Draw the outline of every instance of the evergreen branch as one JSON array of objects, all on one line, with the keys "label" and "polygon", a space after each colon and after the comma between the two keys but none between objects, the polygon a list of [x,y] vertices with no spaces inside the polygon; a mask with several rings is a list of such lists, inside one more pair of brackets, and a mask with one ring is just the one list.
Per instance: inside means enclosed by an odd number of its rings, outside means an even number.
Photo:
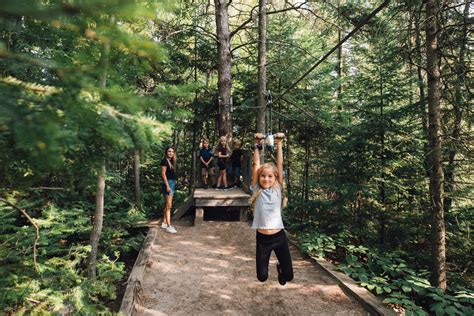
[{"label": "evergreen branch", "polygon": [[1,81],[9,85],[14,86],[22,87],[35,93],[44,94],[51,94],[58,93],[62,90],[56,87],[36,83],[26,82],[11,76],[7,76],[9,77],[1,78],[0,81]]},{"label": "evergreen branch", "polygon": [[[201,30],[202,32],[201,34],[207,35],[209,37],[215,42],[218,43],[218,40],[216,34],[205,29],[205,28],[198,25],[192,25],[184,24],[180,26],[182,27],[186,27],[190,29],[196,28],[197,29]],[[185,30],[180,30],[171,33],[164,37],[167,39],[173,35],[184,31]]]},{"label": "evergreen branch", "polygon": [[11,59],[16,60],[27,63],[44,68],[51,69],[55,69],[59,68],[59,65],[54,61],[50,59],[41,58],[33,57],[27,54],[16,53],[12,53],[5,50],[3,50],[0,46],[0,58]]},{"label": "evergreen branch", "polygon": [[37,224],[34,221],[26,212],[26,211],[18,207],[7,200],[0,197],[0,201],[12,207],[24,215],[28,220],[35,228],[36,232],[36,236],[33,245],[33,250],[34,268],[34,272],[37,272],[36,255],[37,249],[36,251],[37,246],[37,242],[39,238],[39,228]]}]

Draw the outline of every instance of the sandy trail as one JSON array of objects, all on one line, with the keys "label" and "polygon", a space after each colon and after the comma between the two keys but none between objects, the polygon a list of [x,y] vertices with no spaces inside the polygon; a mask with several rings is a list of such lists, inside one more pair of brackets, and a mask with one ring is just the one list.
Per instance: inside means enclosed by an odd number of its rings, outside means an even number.
[{"label": "sandy trail", "polygon": [[176,225],[179,234],[167,234],[160,228],[151,250],[152,252],[151,263],[145,269],[141,305],[138,310],[138,315],[283,315],[369,315],[360,305],[346,295],[326,273],[301,256],[295,248],[290,245],[293,259],[295,279],[284,286],[278,285],[276,268],[276,257],[271,254],[269,279],[263,284],[256,279],[255,265],[255,233],[246,222],[206,222],[198,227]]}]

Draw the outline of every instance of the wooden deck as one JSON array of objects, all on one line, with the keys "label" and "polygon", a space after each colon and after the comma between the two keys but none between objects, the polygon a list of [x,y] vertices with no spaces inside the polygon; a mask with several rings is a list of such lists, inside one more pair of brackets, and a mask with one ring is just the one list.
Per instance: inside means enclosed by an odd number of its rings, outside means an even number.
[{"label": "wooden deck", "polygon": [[195,189],[193,197],[194,199],[194,204],[196,208],[195,225],[197,225],[203,221],[205,207],[236,207],[240,208],[240,221],[247,221],[247,210],[250,205],[249,201],[250,195],[245,192],[240,188],[234,188],[231,190],[217,190],[213,188],[206,189],[201,188]]}]

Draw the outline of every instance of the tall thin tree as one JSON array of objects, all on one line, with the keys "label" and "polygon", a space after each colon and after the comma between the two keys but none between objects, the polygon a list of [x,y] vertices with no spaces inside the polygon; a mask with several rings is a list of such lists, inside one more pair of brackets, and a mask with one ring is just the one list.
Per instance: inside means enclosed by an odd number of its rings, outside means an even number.
[{"label": "tall thin tree", "polygon": [[439,24],[436,18],[440,12],[441,5],[439,0],[427,0],[426,5],[426,48],[427,62],[428,84],[428,119],[429,159],[430,180],[429,186],[431,205],[432,231],[432,271],[431,280],[434,285],[442,289],[446,289],[446,247],[445,236],[444,203],[443,199],[444,195],[444,177],[443,168],[441,163],[442,147],[441,142],[440,95],[440,77],[439,54],[438,40]]},{"label": "tall thin tree", "polygon": [[257,124],[256,128],[257,132],[261,133],[265,133],[265,117],[266,101],[265,97],[266,87],[266,45],[267,29],[266,4],[266,0],[259,0],[259,23],[258,60],[258,107]]},{"label": "tall thin tree", "polygon": [[229,19],[228,8],[231,1],[225,0],[215,0],[216,27],[218,42],[218,124],[219,134],[227,137],[230,142],[232,135],[232,117],[231,113],[232,103],[232,99],[231,90],[232,86],[231,75],[231,47],[229,25]]},{"label": "tall thin tree", "polygon": [[[90,237],[91,251],[89,255],[87,267],[88,274],[88,278],[92,280],[96,280],[96,270],[98,247],[103,224],[104,208],[105,185],[106,169],[105,160],[103,157],[100,167],[98,168],[98,172],[96,194],[96,206],[94,216],[93,226]],[[99,63],[102,70],[100,75],[99,84],[102,89],[106,89],[107,79],[107,70],[109,62],[110,46],[110,42],[105,41],[103,45],[101,58]],[[113,18],[110,19],[113,23]]]}]

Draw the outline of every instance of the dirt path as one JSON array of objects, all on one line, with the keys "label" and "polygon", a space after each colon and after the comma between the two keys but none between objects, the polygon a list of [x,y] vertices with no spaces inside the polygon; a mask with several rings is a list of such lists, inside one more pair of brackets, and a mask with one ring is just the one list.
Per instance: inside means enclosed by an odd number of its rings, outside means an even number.
[{"label": "dirt path", "polygon": [[255,264],[255,233],[246,222],[204,222],[200,227],[176,226],[178,234],[167,234],[161,228],[151,249],[153,254],[151,258],[152,263],[147,266],[144,275],[141,305],[138,311],[138,315],[214,315],[218,314],[245,315],[368,315],[359,304],[349,298],[326,273],[302,257],[295,248],[291,248],[294,264],[294,280],[281,287],[277,281],[276,258],[272,253],[269,278],[264,284],[256,279]]}]

